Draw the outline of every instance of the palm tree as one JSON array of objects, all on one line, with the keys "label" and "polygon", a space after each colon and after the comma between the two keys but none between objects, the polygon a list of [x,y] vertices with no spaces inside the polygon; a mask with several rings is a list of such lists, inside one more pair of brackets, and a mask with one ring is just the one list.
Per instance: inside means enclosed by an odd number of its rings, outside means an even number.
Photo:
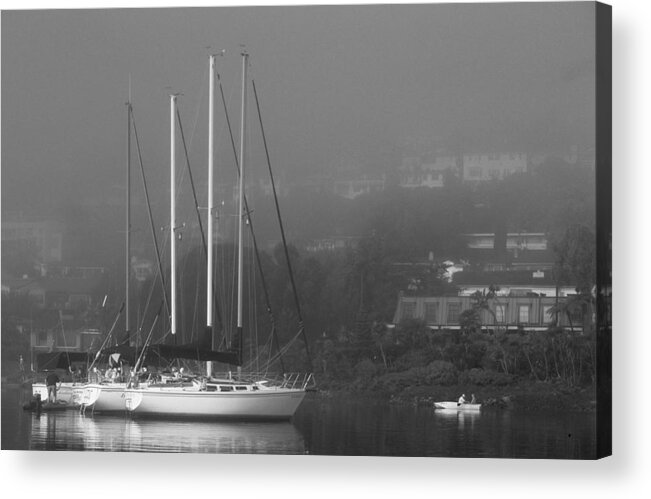
[{"label": "palm tree", "polygon": [[492,301],[497,301],[497,294],[500,288],[492,284],[491,284],[487,290],[477,291],[472,295],[474,302],[473,309],[481,319],[481,311],[487,311],[493,319],[493,323],[497,328],[498,321],[495,312],[491,306]]},{"label": "palm tree", "polygon": [[[559,301],[551,307],[550,312],[552,314],[565,315],[568,320],[571,332],[574,332],[574,327],[572,317],[580,314],[582,318],[582,322],[585,330],[586,323],[585,319],[586,315],[586,310],[591,310],[594,302],[592,295],[577,290],[577,294],[569,295],[566,300]],[[588,325],[591,327],[592,322],[591,317]]]}]

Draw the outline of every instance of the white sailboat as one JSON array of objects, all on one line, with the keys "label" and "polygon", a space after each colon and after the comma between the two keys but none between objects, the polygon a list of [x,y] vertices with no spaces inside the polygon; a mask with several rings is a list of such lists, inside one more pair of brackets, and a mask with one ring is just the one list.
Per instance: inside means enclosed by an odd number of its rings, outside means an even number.
[{"label": "white sailboat", "polygon": [[125,383],[116,383],[89,383],[84,386],[81,392],[80,403],[81,408],[85,413],[89,408],[93,412],[123,412],[125,409],[124,391],[126,387]]},{"label": "white sailboat", "polygon": [[[116,412],[125,410],[124,391],[127,384],[123,381],[117,381],[108,376],[104,376],[101,380],[97,379],[84,385],[80,391],[79,404],[83,412],[90,409],[94,412]],[[125,330],[128,338],[130,330],[130,315],[129,311],[130,299],[130,253],[131,245],[130,241],[131,223],[131,115],[132,109],[131,96],[130,94],[127,104],[127,130],[126,153],[126,192],[125,247],[126,251],[125,256]],[[102,378],[100,373],[97,378]]]},{"label": "white sailboat", "polygon": [[[85,413],[89,408],[93,412],[124,412],[126,408],[124,390],[131,383],[135,383],[140,373],[137,364],[134,371],[117,373],[115,369],[108,369],[105,374],[93,367],[100,357],[109,354],[118,358],[122,355],[106,345],[117,323],[119,316],[123,309],[121,309],[106,338],[96,355],[89,369],[89,381],[79,390],[78,399],[81,410]],[[133,111],[130,94],[127,104],[126,177],[126,224],[125,281],[125,301],[123,305],[125,312],[125,330],[128,344],[130,343],[131,319],[129,311],[130,297],[130,276],[131,246],[130,242],[131,224],[131,134]],[[118,351],[126,351],[131,355],[137,354],[137,349],[128,345],[124,347],[117,347]],[[151,327],[150,336],[158,319],[160,311],[158,312]],[[135,121],[132,123],[137,142],[138,137],[135,127]],[[149,205],[149,199],[145,184],[145,195]]]},{"label": "white sailboat", "polygon": [[[284,376],[282,382],[275,384],[265,380],[224,379],[216,380],[211,375],[211,364],[208,362],[208,377],[173,386],[159,385],[141,386],[124,390],[126,409],[135,415],[252,419],[290,419],[306,395],[306,390],[312,379],[311,375],[296,375]],[[238,356],[241,364],[241,337],[243,326],[243,250],[244,186],[246,135],[245,131],[248,55],[245,51],[242,55],[242,108],[240,146],[238,253],[237,320],[237,331],[240,349]],[[176,225],[175,202],[175,120],[177,95],[170,95],[171,136],[170,155],[171,183],[170,210],[172,270],[171,275],[171,333],[176,334],[175,286],[176,276],[174,257],[176,240],[174,229]],[[212,180],[213,122],[215,56],[210,56],[209,135],[209,220],[213,215]],[[212,252],[208,254],[208,299],[207,326],[212,327]],[[212,222],[208,222],[208,248],[213,245]]]}]

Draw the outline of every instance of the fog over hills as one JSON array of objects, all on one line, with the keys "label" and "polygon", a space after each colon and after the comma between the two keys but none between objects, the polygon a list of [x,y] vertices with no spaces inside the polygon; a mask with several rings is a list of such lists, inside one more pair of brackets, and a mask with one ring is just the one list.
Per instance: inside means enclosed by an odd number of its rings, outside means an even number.
[{"label": "fog over hills", "polygon": [[[24,212],[40,216],[69,217],[71,213],[113,235],[119,230],[124,202],[126,103],[130,92],[156,217],[162,225],[167,209],[169,150],[168,93],[180,91],[179,106],[201,204],[206,204],[206,191],[208,52],[226,49],[217,64],[237,142],[239,124],[241,43],[251,55],[251,77],[256,82],[275,175],[292,182],[351,169],[368,173],[395,173],[404,157],[443,151],[505,151],[542,152],[562,156],[573,145],[590,150],[594,128],[594,6],[590,4],[540,4],[339,6],[3,11],[2,20],[2,213]],[[217,182],[227,187],[234,178],[233,153],[220,102],[216,107]],[[249,179],[260,179],[266,167],[254,101],[251,95],[249,128],[251,149]],[[135,210],[144,210],[137,156],[133,153],[133,195]],[[190,220],[192,204],[186,174],[182,184],[184,218]],[[140,230],[148,231],[142,211],[143,220]]]}]

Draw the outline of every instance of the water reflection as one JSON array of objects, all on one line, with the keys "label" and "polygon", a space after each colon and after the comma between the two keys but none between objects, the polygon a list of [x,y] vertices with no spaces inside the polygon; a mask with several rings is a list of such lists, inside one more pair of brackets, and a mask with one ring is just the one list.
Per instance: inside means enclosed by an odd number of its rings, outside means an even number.
[{"label": "water reflection", "polygon": [[155,420],[136,420],[123,416],[84,416],[72,410],[62,413],[45,413],[32,417],[31,450],[74,450],[215,453],[246,453],[301,454],[306,453],[302,435],[290,422],[268,423]]},{"label": "water reflection", "polygon": [[568,413],[517,413],[501,410],[489,410],[480,412],[435,410],[431,408],[395,406],[384,403],[351,398],[345,399],[306,399],[295,419],[295,424],[303,431],[308,451],[313,454],[354,455],[468,457],[583,459],[594,458],[596,447],[595,443],[596,421],[594,414]]},{"label": "water reflection", "polygon": [[20,389],[2,388],[2,449],[220,453],[299,454],[377,456],[419,456],[584,459],[594,458],[596,450],[596,418],[594,413],[589,414],[556,412],[542,413],[524,413],[495,410],[476,412],[458,411],[436,411],[432,408],[394,405],[371,398],[334,396],[330,398],[316,394],[309,394],[290,423],[228,422],[134,419],[124,415],[81,415],[75,410],[37,414],[22,410]]},{"label": "water reflection", "polygon": [[476,421],[481,417],[481,411],[466,411],[438,409],[434,411],[435,417],[441,419],[447,423],[456,422],[458,430],[468,429],[472,430]]}]

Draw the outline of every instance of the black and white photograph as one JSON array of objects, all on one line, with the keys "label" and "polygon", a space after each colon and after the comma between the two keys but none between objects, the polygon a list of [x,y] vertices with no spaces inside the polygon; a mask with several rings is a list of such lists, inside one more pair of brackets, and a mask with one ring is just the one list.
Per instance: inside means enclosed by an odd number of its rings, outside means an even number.
[{"label": "black and white photograph", "polygon": [[[613,164],[613,17],[617,8],[597,1],[382,4],[46,5],[1,8],[2,451],[28,451],[26,455],[75,456],[75,464],[102,455],[219,456],[299,463],[325,458],[418,458],[429,467],[443,462],[601,462],[613,453],[613,336],[613,301],[622,287],[613,292],[613,182],[624,166]],[[630,391],[629,410],[647,393]]]},{"label": "black and white photograph", "polygon": [[609,185],[599,185],[600,169],[608,176],[610,150],[598,133],[610,134],[608,87],[597,78],[609,68],[610,12],[605,4],[572,3],[380,5],[4,11],[2,17],[3,67],[2,237],[3,405],[15,408],[3,418],[2,448],[48,450],[592,459],[609,454],[609,431],[600,418],[610,396],[608,361],[610,309]]}]

